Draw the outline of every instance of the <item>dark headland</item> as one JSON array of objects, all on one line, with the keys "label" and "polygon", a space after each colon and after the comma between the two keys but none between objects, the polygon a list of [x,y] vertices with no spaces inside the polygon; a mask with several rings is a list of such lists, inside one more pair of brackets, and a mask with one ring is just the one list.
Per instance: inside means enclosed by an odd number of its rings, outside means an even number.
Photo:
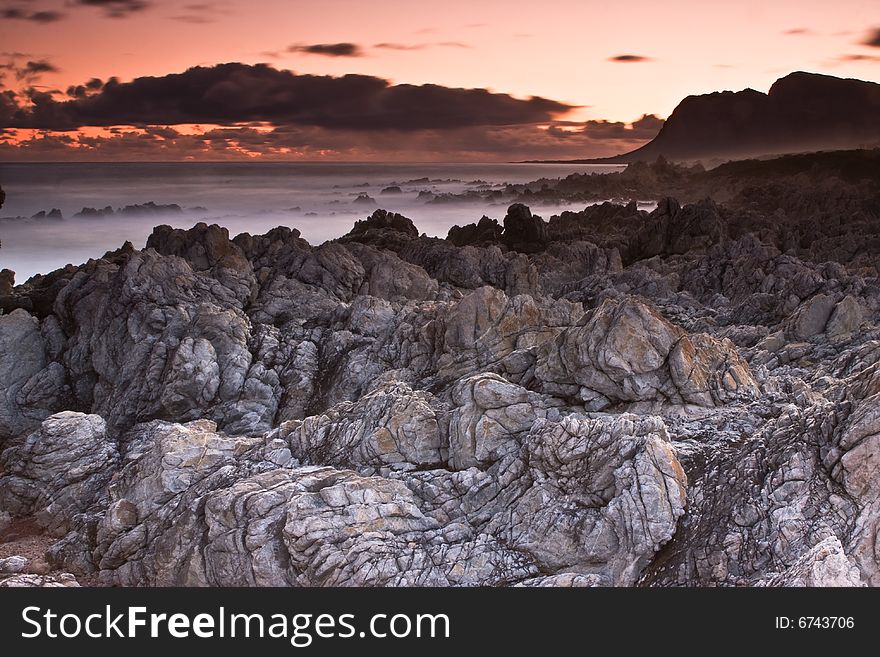
[{"label": "dark headland", "polygon": [[777,80],[766,94],[750,89],[689,96],[676,107],[654,139],[636,150],[613,157],[544,162],[553,163],[627,164],[639,161],[652,161],[659,157],[675,161],[722,161],[805,152],[880,147],[880,84],[864,81],[796,71]]}]

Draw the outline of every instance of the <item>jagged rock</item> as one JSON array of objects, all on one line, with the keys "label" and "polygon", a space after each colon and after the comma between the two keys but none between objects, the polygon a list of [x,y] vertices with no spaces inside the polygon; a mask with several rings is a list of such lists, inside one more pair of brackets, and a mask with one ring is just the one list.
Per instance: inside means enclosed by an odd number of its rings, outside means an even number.
[{"label": "jagged rock", "polygon": [[[852,225],[872,236],[875,209],[859,187],[743,191],[734,205],[661,203],[650,216],[635,203],[597,205],[544,222],[523,206],[512,205],[504,229],[489,219],[452,231],[447,240],[425,236],[406,218],[379,210],[341,239],[313,247],[289,227],[230,239],[226,230],[202,223],[187,231],[158,227],[143,251],[128,245],[81,266],[69,266],[0,293],[0,519],[37,518],[39,527],[59,538],[33,569],[93,575],[100,583],[120,585],[518,585],[529,586],[878,584],[877,396],[880,392],[880,287],[870,239],[854,240],[828,217],[845,210]],[[699,174],[667,164],[639,167],[607,184],[607,199],[637,183],[657,184]],[[33,573],[20,582],[52,582]],[[766,214],[775,197],[781,212]],[[560,185],[587,185],[577,177]]]},{"label": "jagged rock", "polygon": [[548,241],[547,225],[541,217],[533,216],[529,208],[522,204],[518,203],[510,206],[503,221],[504,227],[503,239],[511,249],[528,253],[540,250]]},{"label": "jagged rock", "polygon": [[453,469],[462,470],[475,466],[485,468],[520,447],[515,435],[528,431],[536,420],[547,416],[546,401],[539,395],[509,382],[497,375],[481,374],[461,381],[452,391],[452,400],[456,407],[449,420],[449,464]]},{"label": "jagged rock", "polygon": [[579,400],[598,410],[616,402],[656,401],[712,406],[739,399],[750,399],[758,394],[758,386],[745,363],[740,359],[731,343],[717,340],[707,335],[691,335],[670,323],[645,304],[633,298],[626,298],[620,301],[607,300],[578,326],[562,331],[555,341],[544,343],[538,350],[535,375],[546,393]]},{"label": "jagged rock", "polygon": [[835,300],[831,295],[819,294],[811,298],[800,307],[788,322],[787,332],[793,339],[804,340],[823,333],[835,306]]},{"label": "jagged rock", "polygon": [[0,574],[17,574],[25,572],[28,565],[28,559],[25,557],[17,555],[5,558],[0,558]]},{"label": "jagged rock", "polygon": [[42,210],[34,214],[30,218],[33,220],[41,220],[45,219],[62,220],[63,216],[60,210],[56,208],[54,208],[48,211]]},{"label": "jagged rock", "polygon": [[43,588],[78,587],[80,586],[73,575],[68,573],[64,573],[55,575],[18,574],[7,576],[0,575],[0,588]]},{"label": "jagged rock", "polygon": [[836,304],[825,327],[825,331],[829,338],[833,340],[838,340],[844,338],[858,329],[864,320],[865,314],[865,310],[856,298],[852,296],[847,296]]},{"label": "jagged rock", "polygon": [[26,438],[20,445],[13,445],[0,453],[0,506],[15,516],[33,516],[40,525],[53,535],[59,536],[67,531],[74,516],[89,507],[104,491],[109,482],[118,460],[117,445],[107,437],[105,422],[98,416],[63,411],[43,421],[41,428]]},{"label": "jagged rock", "polygon": [[303,463],[356,468],[362,471],[385,468],[413,470],[417,468],[438,467],[444,462],[443,420],[431,405],[431,396],[427,393],[414,391],[403,382],[385,385],[354,402],[344,402],[329,409],[325,414],[287,423],[267,436],[267,440],[284,440],[288,445],[292,456]]},{"label": "jagged rock", "polygon": [[154,248],[159,254],[178,256],[186,260],[194,271],[208,273],[234,292],[239,299],[245,300],[251,297],[254,284],[252,266],[238,246],[229,239],[228,229],[215,225],[210,225],[200,222],[187,231],[172,228],[166,225],[156,227],[147,240],[147,248]]},{"label": "jagged rock", "polygon": [[[137,427],[125,437],[122,463],[99,507],[99,520],[92,531],[84,515],[66,542],[87,546],[100,580],[105,584],[248,585],[472,585],[533,580],[540,573],[581,573],[573,583],[629,584],[672,533],[684,509],[687,484],[661,419],[626,416],[591,419],[575,415],[552,421],[540,407],[541,397],[488,373],[463,382],[454,396],[455,409],[447,422],[445,403],[400,384],[380,389],[355,404],[342,402],[321,416],[286,424],[261,438],[244,439],[217,434],[214,423],[199,421],[183,425],[154,422]],[[456,425],[459,438],[475,420],[497,435],[472,451],[446,427]],[[82,561],[68,562],[69,551],[53,549],[53,559],[61,566],[83,566]],[[337,466],[308,465],[323,461]]]},{"label": "jagged rock", "polygon": [[662,255],[705,252],[711,246],[722,243],[726,237],[724,220],[720,216],[718,206],[710,200],[682,207],[675,199],[667,198],[661,200],[655,210],[648,216],[627,253],[628,260],[632,261]]},{"label": "jagged rock", "polygon": [[377,250],[372,247],[352,244],[347,248],[363,264],[365,280],[358,292],[362,295],[367,295],[385,299],[393,299],[397,297],[403,297],[407,299],[432,299],[438,294],[438,282],[431,278],[422,268],[400,260],[395,254]]},{"label": "jagged rock", "polygon": [[59,363],[51,360],[58,345],[53,343],[56,339],[63,340],[55,331],[58,322],[48,320],[42,325],[37,319],[19,308],[9,314],[0,315],[0,417],[0,448],[4,440],[30,430],[36,426],[64,401],[67,395],[67,379],[64,367]]},{"label": "jagged rock", "polygon": [[861,581],[858,568],[849,560],[837,536],[831,536],[817,544],[784,572],[770,577],[766,582],[765,586],[786,587],[862,587],[866,585]]},{"label": "jagged rock", "polygon": [[398,232],[411,237],[418,237],[419,233],[418,230],[410,219],[400,214],[380,209],[374,212],[371,216],[364,220],[357,221],[352,229],[345,237],[351,239],[362,236],[372,230],[381,230],[385,229]]},{"label": "jagged rock", "polygon": [[482,245],[496,243],[501,241],[504,229],[497,221],[484,215],[477,224],[470,224],[460,227],[456,225],[449,229],[447,236],[447,240],[456,246],[477,245]]},{"label": "jagged rock", "polygon": [[537,577],[516,584],[517,587],[547,587],[560,588],[591,587],[608,586],[607,581],[598,575],[592,574],[587,575],[574,573],[563,573],[565,574]]},{"label": "jagged rock", "polygon": [[74,214],[74,218],[102,218],[108,216],[112,216],[115,212],[112,206],[106,206],[100,209],[92,207],[83,207],[82,210]]},{"label": "jagged rock", "polygon": [[373,206],[378,205],[374,198],[365,193],[360,193],[351,203],[362,205],[368,205]]},{"label": "jagged rock", "polygon": [[0,272],[0,297],[8,296],[11,294],[15,284],[15,272],[8,269],[2,269]]}]

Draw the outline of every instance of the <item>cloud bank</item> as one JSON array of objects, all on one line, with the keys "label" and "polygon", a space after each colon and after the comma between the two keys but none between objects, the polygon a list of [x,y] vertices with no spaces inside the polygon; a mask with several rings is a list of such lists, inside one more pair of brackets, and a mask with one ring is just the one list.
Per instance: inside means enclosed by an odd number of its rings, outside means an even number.
[{"label": "cloud bank", "polygon": [[[364,75],[327,76],[303,75],[262,64],[230,63],[191,68],[183,72],[126,81],[95,78],[60,91],[0,89],[0,160],[53,160],[70,161],[157,160],[304,159],[436,161],[554,159],[612,155],[633,149],[656,135],[664,121],[648,114],[630,124],[599,120],[576,122],[563,119],[573,107],[565,102],[538,97],[520,98],[483,89],[454,88],[430,84],[421,85],[393,84],[381,78]],[[27,74],[29,84],[41,74],[55,71],[53,63],[16,53],[18,63],[11,62],[6,69],[16,76]]]},{"label": "cloud bank", "polygon": [[251,65],[231,63],[207,67],[193,67],[184,72],[157,77],[140,77],[130,82],[108,81],[96,92],[67,100],[57,100],[52,94],[29,90],[27,105],[8,95],[0,99],[0,128],[28,128],[48,130],[71,130],[87,126],[213,124],[227,126],[250,122],[265,122],[275,125],[301,125],[333,129],[410,131],[431,129],[532,124],[549,121],[573,108],[565,103],[538,97],[522,99],[481,89],[450,88],[437,85],[393,85],[381,78],[362,75],[328,76],[300,75],[263,64]]}]

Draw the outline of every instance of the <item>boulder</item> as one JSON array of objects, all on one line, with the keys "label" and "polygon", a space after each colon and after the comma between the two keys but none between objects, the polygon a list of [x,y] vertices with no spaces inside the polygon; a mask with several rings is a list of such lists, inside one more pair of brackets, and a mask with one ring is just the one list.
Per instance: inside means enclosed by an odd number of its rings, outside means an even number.
[{"label": "boulder", "polygon": [[108,437],[105,422],[99,416],[70,412],[62,412],[47,418],[38,430],[29,435],[22,443],[5,449],[0,455],[0,507],[17,517],[33,516],[39,525],[52,535],[61,536],[69,529],[75,515],[89,508],[105,491],[120,459],[115,441]]},{"label": "boulder", "polygon": [[520,203],[515,203],[509,207],[503,222],[504,227],[503,238],[506,244],[513,250],[529,253],[541,250],[548,241],[547,223],[540,217],[533,215],[528,207]]}]

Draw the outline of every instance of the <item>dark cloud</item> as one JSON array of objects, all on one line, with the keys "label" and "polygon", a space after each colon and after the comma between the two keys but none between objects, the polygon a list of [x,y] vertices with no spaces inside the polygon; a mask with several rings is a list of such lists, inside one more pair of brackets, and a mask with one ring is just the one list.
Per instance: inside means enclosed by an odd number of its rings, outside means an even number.
[{"label": "dark cloud", "polygon": [[[150,7],[153,3],[148,0],[67,0],[66,7],[94,7],[102,9],[105,16],[112,18],[125,18]],[[34,10],[27,8],[32,4],[27,0],[20,0],[14,5],[0,8],[0,18],[12,20],[24,20],[44,24],[59,21],[65,18],[66,14],[59,11],[46,9],[40,10]],[[197,4],[183,6],[188,18],[203,7],[211,7],[207,4]],[[211,10],[215,10],[212,6]]]},{"label": "dark cloud", "polygon": [[880,47],[880,27],[873,28],[867,38],[861,44],[873,47]]},{"label": "dark cloud", "polygon": [[60,12],[48,10],[38,11],[34,12],[28,16],[28,20],[41,23],[48,23],[57,21],[62,19],[64,15]]},{"label": "dark cloud", "polygon": [[142,77],[127,83],[109,79],[98,92],[67,100],[57,100],[47,93],[32,91],[27,105],[0,108],[0,127],[70,130],[85,126],[210,124],[229,125],[257,121],[280,125],[297,125],[361,131],[377,130],[412,131],[428,129],[445,130],[470,126],[495,126],[533,124],[551,121],[557,115],[572,109],[570,105],[538,97],[519,99],[481,89],[452,88],[435,85],[392,85],[384,79],[362,75],[348,75],[341,77],[300,75],[263,64],[251,65],[231,63],[208,67],[194,67],[182,73],[156,77]]},{"label": "dark cloud", "polygon": [[594,140],[649,140],[656,136],[664,124],[664,120],[652,114],[643,116],[629,125],[622,122],[613,122],[602,120],[593,120],[584,122],[582,130],[585,135]]},{"label": "dark cloud", "polygon": [[45,10],[35,11],[30,11],[20,7],[11,6],[0,9],[0,17],[11,20],[24,20],[39,23],[50,23],[60,20],[65,16],[61,12]]},{"label": "dark cloud", "polygon": [[652,139],[658,133],[665,123],[665,120],[653,114],[645,114],[639,119],[635,121],[631,124],[634,133],[633,138],[640,139]]},{"label": "dark cloud", "polygon": [[639,55],[629,54],[623,54],[621,55],[617,55],[609,58],[608,61],[612,62],[623,63],[634,63],[649,62],[653,60],[648,57]]},{"label": "dark cloud", "polygon": [[74,4],[84,6],[98,7],[102,9],[107,17],[114,18],[125,18],[134,13],[139,12],[149,7],[152,3],[145,0],[74,0]]},{"label": "dark cloud", "polygon": [[880,56],[876,55],[860,54],[844,54],[837,58],[837,62],[880,62]]},{"label": "dark cloud", "polygon": [[795,36],[811,36],[815,34],[811,29],[802,27],[800,28],[794,28],[784,31],[782,35]]},{"label": "dark cloud", "polygon": [[16,78],[20,81],[34,82],[45,73],[56,73],[60,70],[47,60],[30,60],[23,66],[14,68]]},{"label": "dark cloud", "polygon": [[361,48],[357,45],[352,43],[342,42],[343,43],[299,45],[293,45],[288,48],[288,52],[297,52],[334,57],[358,57],[362,55]]},{"label": "dark cloud", "polygon": [[69,86],[66,91],[66,95],[72,98],[84,98],[91,94],[100,90],[104,85],[103,81],[97,78],[92,78],[85,84],[73,86]]}]

